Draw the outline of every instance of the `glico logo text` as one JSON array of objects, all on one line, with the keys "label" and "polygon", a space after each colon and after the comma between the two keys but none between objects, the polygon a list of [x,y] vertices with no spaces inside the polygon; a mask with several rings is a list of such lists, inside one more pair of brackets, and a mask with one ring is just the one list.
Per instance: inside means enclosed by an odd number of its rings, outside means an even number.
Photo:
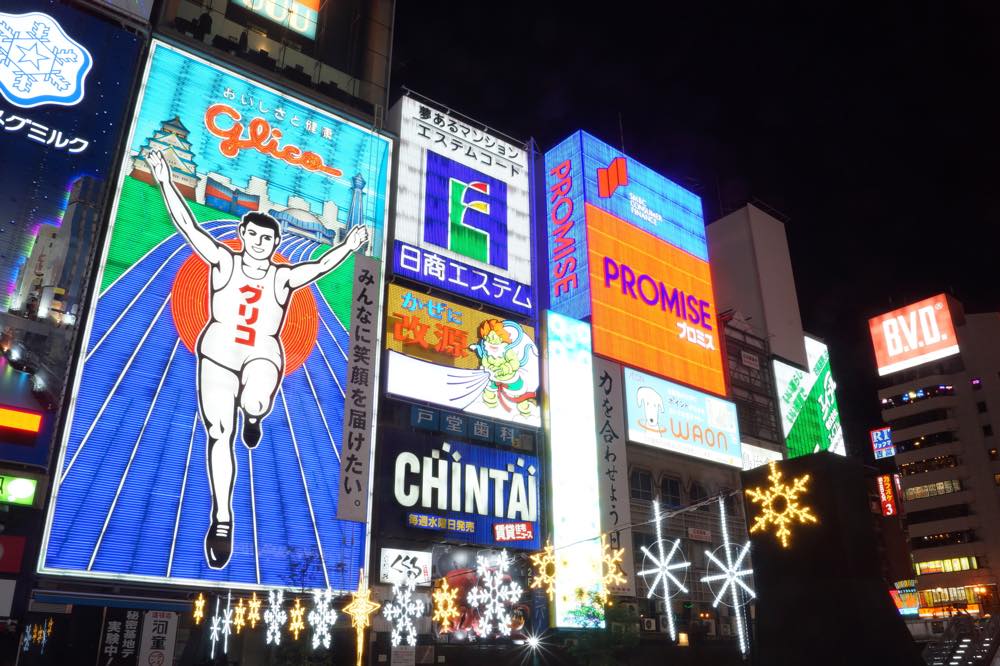
[{"label": "glico logo text", "polygon": [[629,265],[615,261],[610,257],[605,256],[603,261],[604,283],[605,288],[611,288],[613,283],[618,283],[622,294],[641,301],[651,307],[658,307],[664,312],[669,311],[677,317],[694,325],[699,325],[706,331],[714,330],[711,322],[710,303],[692,294],[688,294],[676,287],[670,289],[664,282],[644,273],[637,275]]}]

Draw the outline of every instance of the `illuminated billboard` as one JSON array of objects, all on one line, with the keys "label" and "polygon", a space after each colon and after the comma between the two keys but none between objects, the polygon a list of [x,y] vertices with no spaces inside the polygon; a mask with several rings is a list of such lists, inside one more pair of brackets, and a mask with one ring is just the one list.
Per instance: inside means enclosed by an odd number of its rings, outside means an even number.
[{"label": "illuminated billboard", "polygon": [[542,424],[539,409],[539,355],[534,328],[508,319],[501,315],[482,311],[393,284],[388,291],[386,334],[387,360],[387,392],[394,396],[433,403],[459,412],[538,427]]},{"label": "illuminated billboard", "polygon": [[[295,586],[353,589],[365,558],[374,392],[378,374],[381,270],[391,142],[370,130],[166,44],[154,40],[115,198],[112,224],[97,273],[98,296],[89,316],[58,462],[40,562],[40,572],[190,585]],[[314,561],[304,580],[289,581],[287,572]]]},{"label": "illuminated billboard", "polygon": [[546,349],[551,490],[549,497],[553,519],[552,544],[557,552],[556,565],[555,613],[552,624],[558,627],[581,626],[581,609],[587,597],[581,598],[578,591],[595,592],[600,591],[602,564],[601,544],[596,537],[602,533],[602,525],[596,417],[593,409],[594,383],[590,327],[586,324],[547,310],[545,314],[547,341]]},{"label": "illuminated billboard", "polygon": [[546,153],[548,263],[551,305],[556,312],[580,319],[591,317],[594,353],[722,396],[727,391],[700,198],[581,131]]},{"label": "illuminated billboard", "polygon": [[741,442],[742,460],[742,470],[748,470],[765,465],[773,461],[778,461],[782,460],[782,454],[777,451],[749,444],[745,442]]},{"label": "illuminated billboard", "polygon": [[298,34],[310,39],[315,39],[321,4],[320,0],[232,0],[234,5],[245,9]]},{"label": "illuminated billboard", "polygon": [[432,541],[443,539],[475,545],[512,549],[536,549],[541,547],[539,486],[542,473],[538,458],[523,452],[480,446],[432,435],[385,436],[380,440],[379,471],[382,491],[379,506],[380,534]]},{"label": "illuminated billboard", "polygon": [[878,373],[882,376],[956,354],[960,351],[946,294],[941,294],[869,319],[869,327],[875,353]]},{"label": "illuminated billboard", "polygon": [[887,517],[892,516],[898,513],[896,505],[895,494],[893,486],[893,480],[891,475],[879,475],[876,479],[879,494],[882,516]]},{"label": "illuminated billboard", "polygon": [[405,95],[392,111],[393,121],[400,134],[393,256],[394,273],[502,309],[529,315],[533,313],[528,154],[524,148]]},{"label": "illuminated billboard", "polygon": [[736,407],[732,403],[630,368],[624,368],[629,440],[658,448],[740,468],[743,466],[742,447],[739,434]]},{"label": "illuminated billboard", "polygon": [[805,345],[810,371],[806,372],[778,360],[774,360],[774,373],[784,434],[789,458],[796,457],[826,450],[842,455],[847,455],[836,397],[836,385],[830,367],[829,352],[826,345],[809,337],[805,337]]},{"label": "illuminated billboard", "polygon": [[891,427],[878,428],[870,431],[870,436],[873,448],[874,457],[876,460],[891,457],[895,455],[895,449],[892,440]]}]

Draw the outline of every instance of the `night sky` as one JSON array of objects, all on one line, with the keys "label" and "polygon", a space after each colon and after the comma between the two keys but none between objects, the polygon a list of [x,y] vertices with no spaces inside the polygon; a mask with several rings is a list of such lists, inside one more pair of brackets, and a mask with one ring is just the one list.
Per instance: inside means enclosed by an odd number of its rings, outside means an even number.
[{"label": "night sky", "polygon": [[579,127],[614,145],[621,145],[620,113],[626,152],[702,196],[708,222],[753,200],[778,210],[786,223],[804,328],[829,342],[847,444],[852,451],[871,459],[867,431],[878,424],[877,380],[866,318],[944,290],[958,297],[970,313],[1000,309],[997,282],[1000,200],[997,183],[1000,142],[997,86],[1000,81],[999,5],[885,6],[869,3],[853,8],[793,3],[730,3],[723,10],[698,3],[609,3],[592,12],[579,3],[475,3],[399,2],[397,6],[392,88],[403,85],[516,138],[534,137],[543,151]]}]

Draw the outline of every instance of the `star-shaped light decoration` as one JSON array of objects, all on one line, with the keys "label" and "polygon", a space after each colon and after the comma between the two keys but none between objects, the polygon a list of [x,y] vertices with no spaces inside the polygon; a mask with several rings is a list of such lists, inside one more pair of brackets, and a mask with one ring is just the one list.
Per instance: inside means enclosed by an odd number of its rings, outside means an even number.
[{"label": "star-shaped light decoration", "polygon": [[[741,547],[730,542],[727,529],[724,499],[719,497],[721,531],[723,538],[723,546],[715,552],[722,550],[725,562],[707,549],[705,553],[710,562],[718,568],[720,573],[703,576],[701,582],[709,584],[715,597],[712,607],[717,607],[720,602],[731,607],[734,611],[737,627],[737,633],[741,653],[747,655],[748,647],[742,609],[755,596],[754,592],[742,579],[752,575],[753,570],[741,567],[750,547],[749,540]],[[712,584],[723,580],[722,584],[717,590]],[[730,601],[724,600],[727,592],[730,592]]]},{"label": "star-shaped light decoration", "polygon": [[532,578],[530,585],[530,589],[544,589],[550,601],[554,599],[555,588],[556,560],[553,546],[549,540],[542,551],[531,555],[531,561],[537,573]]},{"label": "star-shaped light decoration", "polygon": [[424,613],[424,602],[412,599],[415,588],[415,578],[414,574],[408,574],[401,580],[393,585],[393,599],[385,604],[382,610],[384,616],[391,623],[391,647],[398,647],[404,643],[409,646],[415,646],[417,633],[414,621]]},{"label": "star-shaped light decoration", "polygon": [[432,593],[433,605],[432,621],[439,624],[439,634],[448,633],[453,629],[452,623],[460,616],[457,603],[457,595],[460,588],[450,587],[447,578],[442,578]]},{"label": "star-shaped light decoration", "polygon": [[232,625],[233,611],[231,603],[231,591],[227,591],[227,606],[223,613],[221,632],[223,639],[223,654],[228,654],[228,639],[231,634],[232,636]]},{"label": "star-shaped light decoration", "polygon": [[370,616],[382,606],[371,600],[371,590],[368,586],[364,570],[362,568],[359,573],[359,582],[357,591],[352,594],[352,601],[343,608],[343,612],[351,616],[352,620],[352,625],[356,633],[356,653],[357,657],[356,666],[362,666],[364,646],[364,632],[370,623]]},{"label": "star-shaped light decoration", "polygon": [[293,605],[288,614],[289,618],[288,630],[293,634],[293,640],[298,640],[300,632],[305,629],[304,616],[305,612],[305,608],[301,606],[301,602],[299,598],[295,597]]},{"label": "star-shaped light decoration", "polygon": [[193,613],[193,620],[196,625],[200,624],[204,618],[204,610],[206,601],[203,594],[200,592],[194,602]]},{"label": "star-shaped light decoration", "polygon": [[269,592],[268,607],[264,614],[264,623],[266,627],[266,643],[275,645],[276,646],[280,644],[281,634],[281,629],[287,618],[287,614],[283,607],[283,590],[272,590]]},{"label": "star-shaped light decoration", "polygon": [[234,610],[232,623],[236,634],[240,634],[246,623],[246,618],[247,608],[242,597],[238,599],[238,604],[232,609]]},{"label": "star-shaped light decoration", "polygon": [[256,592],[253,592],[251,597],[247,603],[247,613],[246,618],[250,625],[250,629],[255,629],[257,623],[261,621],[261,612],[262,600],[257,597]]},{"label": "star-shaped light decoration", "polygon": [[[637,572],[648,586],[647,598],[660,595],[666,602],[666,613],[668,620],[668,629],[672,640],[676,640],[676,630],[672,608],[669,599],[679,592],[688,592],[682,581],[675,576],[674,571],[685,570],[690,567],[690,563],[683,559],[683,554],[680,550],[680,539],[675,539],[668,553],[664,553],[664,542],[662,538],[661,515],[658,501],[653,499],[654,518],[657,538],[656,545],[658,555],[653,554],[646,546],[640,547],[645,556],[644,561],[648,559],[654,566]],[[679,561],[674,561],[674,556],[680,553]],[[671,590],[671,582],[677,589]],[[652,583],[647,577],[653,575]],[[657,593],[658,586],[663,592]]]},{"label": "star-shaped light decoration", "polygon": [[775,534],[784,548],[788,548],[788,540],[791,535],[789,525],[796,523],[816,523],[817,519],[810,507],[799,505],[799,495],[806,492],[810,475],[806,474],[793,480],[791,486],[782,481],[782,473],[778,470],[774,461],[769,463],[770,472],[768,478],[772,486],[766,489],[754,488],[745,490],[752,503],[760,503],[762,510],[755,518],[749,532],[767,531],[770,526],[776,527]]},{"label": "star-shaped light decoration", "polygon": [[308,621],[313,630],[312,646],[314,650],[321,647],[329,649],[331,644],[331,637],[330,628],[336,622],[337,614],[333,608],[334,592],[331,588],[313,591],[314,607],[308,614]]},{"label": "star-shaped light decoration", "polygon": [[601,576],[601,588],[597,596],[598,601],[603,605],[607,606],[610,594],[609,590],[612,585],[621,585],[627,582],[621,566],[625,549],[613,549],[608,542],[607,535],[601,534],[601,541],[602,556],[601,565],[602,569]]},{"label": "star-shaped light decoration", "polygon": [[479,611],[479,621],[476,626],[476,633],[482,639],[498,633],[504,636],[510,636],[512,618],[509,609],[520,600],[523,590],[516,582],[504,580],[509,577],[508,570],[510,562],[505,549],[500,554],[494,557],[479,555],[477,559],[477,585],[469,590],[466,598],[469,605]]},{"label": "star-shaped light decoration", "polygon": [[29,652],[32,644],[33,629],[33,625],[27,625],[25,628],[22,640],[22,652]]},{"label": "star-shaped light decoration", "polygon": [[217,595],[216,600],[216,607],[215,612],[211,619],[211,628],[210,633],[211,651],[210,656],[214,661],[216,646],[222,635],[222,615],[220,611],[221,599]]}]

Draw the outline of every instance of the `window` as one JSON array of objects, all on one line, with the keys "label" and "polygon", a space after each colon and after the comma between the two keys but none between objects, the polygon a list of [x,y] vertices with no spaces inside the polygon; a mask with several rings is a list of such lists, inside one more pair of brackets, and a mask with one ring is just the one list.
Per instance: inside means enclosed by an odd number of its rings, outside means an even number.
[{"label": "window", "polygon": [[918,537],[910,539],[911,548],[916,549],[970,543],[976,540],[974,530],[963,530]]},{"label": "window", "polygon": [[931,607],[943,604],[949,604],[953,602],[960,602],[977,603],[974,587],[964,587],[937,588],[920,591],[921,599],[921,607]]},{"label": "window", "polygon": [[983,401],[978,401],[977,404],[977,409],[978,413],[985,413],[988,411],[987,404]]},{"label": "window", "polygon": [[644,554],[641,547],[645,547],[655,553],[652,547],[655,543],[656,539],[655,535],[650,533],[641,532],[633,530],[633,540],[634,560],[639,563],[644,559]]},{"label": "window", "polygon": [[908,521],[910,525],[928,522],[951,519],[951,518],[964,517],[969,515],[969,508],[967,504],[959,504],[949,506],[910,512],[906,513]]},{"label": "window", "polygon": [[897,453],[903,453],[915,450],[922,449],[941,444],[955,443],[958,439],[957,433],[950,431],[942,431],[940,432],[932,433],[919,437],[911,439],[897,441],[893,443]]},{"label": "window", "polygon": [[681,484],[680,479],[666,476],[661,479],[661,500],[667,508],[677,508],[682,505],[681,490]]},{"label": "window", "polygon": [[[934,457],[900,465],[900,471],[903,476],[906,476],[943,469],[955,467],[959,465],[959,460],[957,456],[952,455]],[[993,455],[997,451],[993,449]]]},{"label": "window", "polygon": [[882,409],[886,409],[914,403],[927,399],[942,396],[950,396],[954,395],[954,389],[953,385],[939,384],[924,387],[881,399],[881,405]]},{"label": "window", "polygon": [[941,560],[914,563],[918,575],[925,575],[939,573],[945,573],[978,569],[977,558],[973,557],[959,557]]},{"label": "window", "polygon": [[982,426],[982,431],[984,436],[991,436],[993,435],[993,431],[992,426],[991,424],[986,424]]},{"label": "window", "polygon": [[633,470],[631,474],[630,484],[631,496],[632,500],[648,501],[652,500],[653,496],[652,483],[652,477],[649,472],[641,470]]},{"label": "window", "polygon": [[951,418],[953,414],[951,409],[943,408],[938,408],[892,420],[889,424],[895,430],[922,425]]},{"label": "window", "polygon": [[905,489],[905,500],[912,500],[948,494],[961,491],[962,487],[961,482],[957,479],[945,481],[917,486]]},{"label": "window", "polygon": [[[689,494],[691,503],[694,504],[706,499],[708,495],[707,491],[703,485],[696,481],[692,481]],[[708,510],[710,505],[706,504],[699,508],[702,510]]]}]

